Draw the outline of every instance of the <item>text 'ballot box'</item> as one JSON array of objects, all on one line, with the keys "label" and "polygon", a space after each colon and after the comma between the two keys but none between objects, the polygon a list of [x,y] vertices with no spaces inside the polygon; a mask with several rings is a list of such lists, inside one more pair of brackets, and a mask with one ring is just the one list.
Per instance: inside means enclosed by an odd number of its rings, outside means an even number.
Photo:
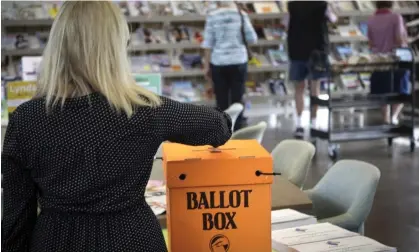
[{"label": "text 'ballot box'", "polygon": [[269,153],[255,140],[231,140],[224,145],[215,150],[207,146],[194,147],[179,144],[169,143],[163,145],[164,170],[167,183],[167,223],[169,238],[169,252],[204,252],[249,251],[266,252],[271,251],[271,192],[272,176],[265,173],[272,173],[272,159]]}]

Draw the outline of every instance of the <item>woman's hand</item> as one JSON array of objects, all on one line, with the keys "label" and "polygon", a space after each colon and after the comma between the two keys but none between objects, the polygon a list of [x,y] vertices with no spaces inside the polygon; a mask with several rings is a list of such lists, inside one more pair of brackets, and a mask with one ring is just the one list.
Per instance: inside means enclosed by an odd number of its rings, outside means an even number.
[{"label": "woman's hand", "polygon": [[211,74],[211,70],[209,66],[204,66],[204,75],[206,80],[211,81],[212,81]]}]

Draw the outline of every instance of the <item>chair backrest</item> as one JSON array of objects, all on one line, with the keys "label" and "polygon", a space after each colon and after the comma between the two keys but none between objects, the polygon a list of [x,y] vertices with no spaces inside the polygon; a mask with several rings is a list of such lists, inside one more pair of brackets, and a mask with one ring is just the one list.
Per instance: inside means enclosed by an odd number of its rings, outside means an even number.
[{"label": "chair backrest", "polygon": [[243,111],[244,107],[242,104],[238,103],[235,103],[230,106],[230,107],[225,110],[225,114],[226,113],[231,117],[232,123],[232,132],[233,130],[238,117],[242,111]]},{"label": "chair backrest", "polygon": [[319,220],[325,217],[347,213],[351,216],[358,226],[361,227],[367,218],[371,210],[376,190],[380,177],[380,171],[376,166],[362,161],[352,160],[341,160],[334,164],[312,190],[314,197],[323,202],[317,206],[322,207],[322,209],[314,209]]},{"label": "chair backrest", "polygon": [[311,164],[312,159],[315,153],[315,149],[314,145],[307,141],[301,140],[288,139],[282,141],[275,147],[271,153],[273,160],[274,167],[274,171],[282,174],[283,178],[284,177],[292,183],[300,188],[302,188],[304,184],[307,174],[309,168]]},{"label": "chair backrest", "polygon": [[267,123],[263,121],[261,122],[260,122],[256,125],[243,128],[233,133],[231,139],[239,139],[243,140],[248,139],[255,139],[260,143],[262,142],[263,136],[265,131],[267,127]]}]

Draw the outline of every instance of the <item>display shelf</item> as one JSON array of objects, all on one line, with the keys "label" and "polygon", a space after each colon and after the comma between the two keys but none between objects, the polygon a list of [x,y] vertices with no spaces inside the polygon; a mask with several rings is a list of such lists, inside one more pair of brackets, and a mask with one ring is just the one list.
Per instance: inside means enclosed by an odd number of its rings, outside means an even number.
[{"label": "display shelf", "polygon": [[[179,43],[166,43],[156,44],[154,43],[131,46],[128,48],[129,52],[151,51],[156,50],[162,50],[185,49],[200,49],[200,43],[188,42],[181,42]],[[43,48],[32,49],[27,47],[26,49],[6,50],[2,50],[2,55],[9,56],[37,56],[42,55]],[[364,42],[368,41],[366,37],[360,36],[349,37],[345,37],[337,35],[331,35],[330,38],[330,42],[334,43],[357,42]],[[273,40],[259,39],[257,43],[248,45],[251,47],[277,46],[285,42],[281,40]]]},{"label": "display shelf", "polygon": [[311,97],[311,104],[316,105],[327,107],[330,109],[361,108],[370,108],[379,107],[388,104],[395,104],[404,103],[408,104],[412,98],[410,96],[397,94],[384,96],[384,95],[349,95],[345,94],[340,97],[334,97],[332,94],[332,99],[323,99],[316,97]]},{"label": "display shelf", "polygon": [[[163,77],[167,78],[186,77],[190,77],[203,76],[205,72],[201,69],[182,69],[184,70],[172,71],[167,71],[153,72],[147,71],[141,72],[142,71],[134,72],[138,74],[145,73],[161,73]],[[275,72],[279,72],[288,70],[288,64],[281,64],[283,65],[275,66],[270,65],[262,66],[249,66],[248,69],[248,73],[256,73]]]},{"label": "display shelf", "polygon": [[[205,15],[201,15],[191,15],[175,16],[171,15],[153,16],[145,16],[127,17],[127,23],[155,23],[188,22],[192,22],[205,21],[206,17]],[[36,26],[48,26],[52,25],[54,19],[29,19],[25,20],[23,19],[21,20],[2,20],[2,25],[7,28],[8,27]],[[259,14],[253,13],[248,16],[254,20],[258,20],[279,19],[287,15],[286,13],[279,13]]]},{"label": "display shelf", "polygon": [[[133,46],[128,47],[128,52],[150,51],[157,50],[162,50],[185,49],[198,49],[201,47],[199,43],[189,42],[183,42],[179,43],[166,43],[158,44],[152,43],[148,44],[144,44]],[[25,49],[7,50],[2,50],[2,55],[9,56],[38,56],[43,54],[43,48],[31,49],[30,47]],[[272,40],[260,39],[256,44],[248,45],[252,47],[269,46],[277,46],[284,41],[278,40]]]},{"label": "display shelf", "polygon": [[362,128],[346,129],[337,131],[337,130],[328,131],[327,129],[323,129],[311,128],[311,136],[314,137],[325,138],[329,138],[331,142],[340,143],[338,142],[356,141],[369,140],[386,138],[409,137],[411,134],[412,129],[410,127],[391,125],[380,125],[378,126],[367,126]]},{"label": "display shelf", "polygon": [[330,35],[329,38],[331,43],[342,43],[359,42],[368,42],[368,38],[364,36],[349,36],[351,37],[336,35]]},{"label": "display shelf", "polygon": [[[372,15],[376,12],[373,10],[369,11],[365,11],[355,10],[353,11],[346,11],[338,12],[335,14],[339,17],[367,17]],[[402,15],[406,15],[419,14],[419,8],[403,8],[401,9],[394,9],[393,11]]]}]

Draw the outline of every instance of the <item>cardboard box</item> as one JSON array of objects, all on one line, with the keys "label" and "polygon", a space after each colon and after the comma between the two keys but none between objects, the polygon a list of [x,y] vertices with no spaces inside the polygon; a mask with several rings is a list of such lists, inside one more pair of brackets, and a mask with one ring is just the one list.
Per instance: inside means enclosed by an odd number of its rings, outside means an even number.
[{"label": "cardboard box", "polygon": [[187,251],[202,252],[250,251],[271,252],[271,192],[272,176],[259,173],[272,173],[273,166],[271,155],[255,140],[231,140],[214,152],[210,146],[195,147],[171,143],[164,143],[163,148],[164,171],[167,184],[167,224],[169,236],[169,252],[183,252]]}]

